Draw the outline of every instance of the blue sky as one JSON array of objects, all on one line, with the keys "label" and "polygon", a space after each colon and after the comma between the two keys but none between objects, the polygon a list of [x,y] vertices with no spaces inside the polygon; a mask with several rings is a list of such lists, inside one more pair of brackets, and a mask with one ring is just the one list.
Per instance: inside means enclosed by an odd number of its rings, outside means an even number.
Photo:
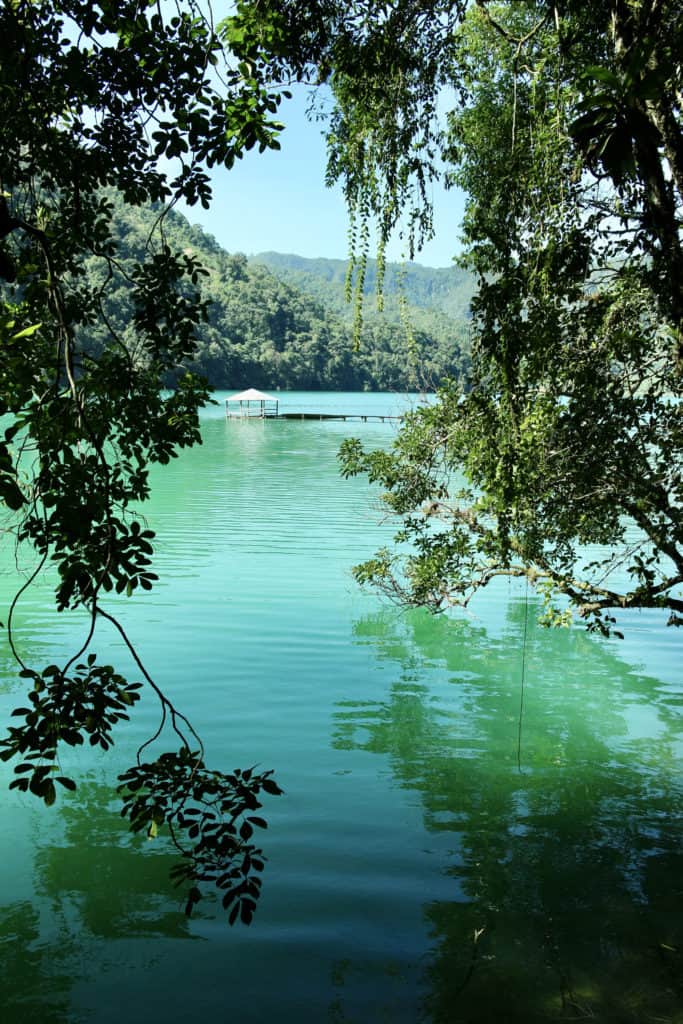
[{"label": "blue sky", "polygon": [[[313,257],[346,258],[348,218],[340,188],[328,189],[324,185],[325,147],[320,124],[312,123],[306,117],[306,91],[300,88],[291,101],[283,101],[278,117],[288,126],[281,137],[282,150],[261,154],[251,151],[231,170],[213,169],[214,201],[210,210],[204,211],[198,206],[183,210],[192,223],[198,223],[216,237],[219,243],[230,252],[240,251],[249,255],[268,250]],[[434,193],[436,236],[415,259],[430,266],[448,266],[458,250],[458,234],[463,206],[462,193],[435,188]],[[388,259],[400,260],[404,254],[400,240],[395,239],[388,252]]]}]

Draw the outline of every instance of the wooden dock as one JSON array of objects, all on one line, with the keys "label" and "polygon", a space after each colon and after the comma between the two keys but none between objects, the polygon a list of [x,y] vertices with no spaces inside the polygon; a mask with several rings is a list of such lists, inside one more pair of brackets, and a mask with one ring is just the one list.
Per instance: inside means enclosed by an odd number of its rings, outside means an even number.
[{"label": "wooden dock", "polygon": [[231,419],[278,419],[319,421],[330,420],[366,422],[400,422],[404,416],[367,413],[345,413],[333,411],[314,411],[303,409],[299,411],[281,411],[278,399],[253,388],[249,388],[244,391],[231,396],[225,400],[226,418]]},{"label": "wooden dock", "polygon": [[352,413],[314,412],[278,412],[274,418],[294,420],[314,420],[318,421],[327,420],[370,422],[400,421],[403,417],[399,415],[366,414]]}]

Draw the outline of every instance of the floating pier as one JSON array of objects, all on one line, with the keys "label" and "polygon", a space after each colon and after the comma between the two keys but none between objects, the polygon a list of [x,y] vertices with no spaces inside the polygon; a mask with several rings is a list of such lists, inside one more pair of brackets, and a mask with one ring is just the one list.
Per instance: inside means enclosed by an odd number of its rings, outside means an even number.
[{"label": "floating pier", "polygon": [[249,418],[267,419],[274,418],[293,420],[313,420],[317,421],[330,420],[370,422],[400,421],[403,417],[398,415],[351,413],[316,411],[280,412],[278,399],[252,388],[250,388],[225,399],[226,417],[242,419]]},{"label": "floating pier", "polygon": [[322,412],[281,412],[276,415],[281,419],[298,420],[352,420],[366,422],[372,422],[399,421],[404,417],[397,415],[367,414],[351,413]]}]

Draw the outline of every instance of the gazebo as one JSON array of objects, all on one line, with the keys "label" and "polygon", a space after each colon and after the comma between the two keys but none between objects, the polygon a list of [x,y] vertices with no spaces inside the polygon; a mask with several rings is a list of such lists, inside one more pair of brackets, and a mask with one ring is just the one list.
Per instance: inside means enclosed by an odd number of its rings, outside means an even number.
[{"label": "gazebo", "polygon": [[270,418],[278,416],[278,400],[254,388],[249,388],[226,399],[226,417],[253,418]]}]

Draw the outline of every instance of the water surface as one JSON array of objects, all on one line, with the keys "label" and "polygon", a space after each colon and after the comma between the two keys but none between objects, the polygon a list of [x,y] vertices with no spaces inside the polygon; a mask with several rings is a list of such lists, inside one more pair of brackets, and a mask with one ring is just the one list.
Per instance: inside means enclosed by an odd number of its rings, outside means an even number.
[{"label": "water surface", "polygon": [[[152,594],[118,602],[117,609],[151,672],[203,734],[209,762],[226,769],[257,763],[274,770],[287,795],[268,801],[267,866],[262,900],[252,927],[229,929],[219,907],[205,900],[190,921],[167,875],[174,858],[164,844],[128,836],[111,792],[116,776],[157,722],[154,701],[145,699],[109,756],[78,750],[64,763],[79,776],[79,791],[49,810],[6,789],[12,766],[0,768],[0,1020],[5,1024],[32,1022],[183,1022],[196,1019],[250,1022],[518,1022],[556,1020],[683,1021],[683,971],[681,965],[681,696],[677,637],[652,613],[628,616],[624,642],[593,639],[580,630],[546,632],[535,625],[536,599],[516,584],[489,589],[468,614],[449,618],[402,612],[357,589],[349,568],[390,538],[390,526],[379,522],[377,498],[363,481],[338,478],[335,451],[349,432],[385,446],[395,429],[389,424],[280,421],[227,422],[219,405],[203,416],[204,445],[157,472],[146,516],[158,535],[159,585]],[[29,590],[18,611],[17,636],[26,657],[44,665],[72,649],[85,624],[50,612],[48,579]],[[392,395],[280,395],[283,407],[392,413],[408,401]],[[0,681],[0,721],[5,728],[20,691],[5,650]],[[124,670],[136,674],[121,644],[103,627],[95,647]],[[4,551],[3,613],[17,573],[12,553]]]}]

